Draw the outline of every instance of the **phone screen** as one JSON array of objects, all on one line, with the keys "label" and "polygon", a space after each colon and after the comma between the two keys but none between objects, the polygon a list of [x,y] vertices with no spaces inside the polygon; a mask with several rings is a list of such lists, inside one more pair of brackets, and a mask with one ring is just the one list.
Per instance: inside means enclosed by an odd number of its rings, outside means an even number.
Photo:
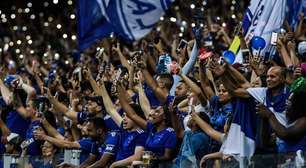
[{"label": "phone screen", "polygon": [[272,32],[271,41],[271,45],[277,46],[275,45],[277,45],[278,33],[274,32]]},{"label": "phone screen", "polygon": [[243,64],[249,64],[249,57],[250,53],[248,52],[251,52],[247,49],[243,49],[242,51],[241,49],[243,61]]},{"label": "phone screen", "polygon": [[186,40],[182,39],[179,44],[177,50],[180,50],[186,47],[188,43],[187,42]]}]

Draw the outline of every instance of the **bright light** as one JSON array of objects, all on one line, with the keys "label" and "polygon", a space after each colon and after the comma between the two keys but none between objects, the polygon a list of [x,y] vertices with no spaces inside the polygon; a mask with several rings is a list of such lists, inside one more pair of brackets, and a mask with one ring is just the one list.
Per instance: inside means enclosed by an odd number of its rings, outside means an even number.
[{"label": "bright light", "polygon": [[60,55],[57,53],[55,53],[54,58],[55,60],[59,60]]},{"label": "bright light", "polygon": [[21,54],[20,56],[19,54],[19,58],[22,59],[25,57]]},{"label": "bright light", "polygon": [[71,38],[72,40],[76,40],[76,35],[72,35]]},{"label": "bright light", "polygon": [[183,33],[179,33],[179,37],[183,37]]},{"label": "bright light", "polygon": [[204,27],[204,24],[202,23],[201,22],[200,27]]},{"label": "bright light", "polygon": [[32,44],[32,40],[28,40],[28,44],[32,45],[30,44]]},{"label": "bright light", "polygon": [[24,12],[25,10],[25,13],[29,13],[30,11],[30,9],[29,8],[25,8]]},{"label": "bright light", "polygon": [[225,27],[226,27],[226,23],[222,23],[222,26]]},{"label": "bright light", "polygon": [[28,4],[27,2],[27,7],[31,8],[32,7],[32,3],[30,1]]},{"label": "bright light", "polygon": [[195,4],[191,4],[190,7],[192,9],[196,8],[195,7]]},{"label": "bright light", "polygon": [[73,4],[72,0],[68,0],[67,3],[68,5],[72,5]]},{"label": "bright light", "polygon": [[234,8],[236,7],[232,6],[229,8],[233,11],[236,9]]},{"label": "bright light", "polygon": [[51,17],[48,17],[48,21],[51,22],[53,21],[53,17],[49,16]]},{"label": "bright light", "polygon": [[231,16],[233,20],[234,18],[235,20],[236,16],[234,14]]},{"label": "bright light", "polygon": [[54,5],[55,4],[58,4],[58,0],[53,0]]},{"label": "bright light", "polygon": [[30,19],[34,20],[35,19],[35,15],[33,13],[30,17]]},{"label": "bright light", "polygon": [[16,44],[17,43],[19,45],[23,42],[21,40],[17,40]]},{"label": "bright light", "polygon": [[31,36],[30,35],[26,35],[26,39],[29,40],[31,39]]},{"label": "bright light", "polygon": [[187,22],[186,21],[182,21],[182,25],[185,26],[187,25]]},{"label": "bright light", "polygon": [[207,4],[206,0],[205,2],[204,0],[202,3],[203,6],[206,6]]},{"label": "bright light", "polygon": [[6,17],[5,19],[4,17],[2,20],[3,23],[6,23],[7,21]]},{"label": "bright light", "polygon": [[177,19],[173,17],[171,17],[170,20],[172,22],[176,22]]},{"label": "bright light", "polygon": [[16,31],[18,28],[18,26],[13,26],[13,30]]},{"label": "bright light", "polygon": [[48,2],[44,2],[43,6],[44,4],[44,7],[48,7],[49,5],[49,3]]},{"label": "bright light", "polygon": [[68,37],[67,34],[63,34],[63,38],[66,39]]},{"label": "bright light", "polygon": [[194,27],[196,26],[195,23],[192,23],[191,26]]},{"label": "bright light", "polygon": [[[59,53],[55,53],[54,56],[56,58],[59,58],[60,54],[59,56]],[[59,59],[55,59],[57,60]]]},{"label": "bright light", "polygon": [[30,50],[30,54],[34,54],[34,50]]},{"label": "bright light", "polygon": [[15,19],[16,17],[16,15],[15,14],[11,14],[11,19]]},{"label": "bright light", "polygon": [[48,22],[44,22],[44,26],[47,27],[49,26],[49,23]]},{"label": "bright light", "polygon": [[56,27],[58,28],[56,29],[61,29],[62,26],[59,24],[58,23]]},{"label": "bright light", "polygon": [[46,57],[49,55],[46,53],[44,53],[43,56]]},{"label": "bright light", "polygon": [[23,31],[27,31],[27,27],[25,26],[23,26],[22,29]]},{"label": "bright light", "polygon": [[183,32],[184,31],[184,27],[180,27],[180,31]]},{"label": "bright light", "polygon": [[218,15],[217,20],[221,20],[221,19]]},{"label": "bright light", "polygon": [[75,19],[75,14],[71,14],[70,17],[70,19],[73,19],[71,20]]},{"label": "bright light", "polygon": [[66,59],[65,64],[68,65],[69,63],[68,59],[67,61]]},{"label": "bright light", "polygon": [[11,41],[10,43],[9,41],[9,46],[11,46],[11,48],[14,44],[15,43]]},{"label": "bright light", "polygon": [[22,9],[20,8],[18,8],[17,12],[20,13],[22,13]]},{"label": "bright light", "polygon": [[234,0],[232,2],[233,5],[236,4],[236,1]]},{"label": "bright light", "polygon": [[6,17],[5,14],[1,14],[1,17],[2,19]]},{"label": "bright light", "polygon": [[163,21],[164,19],[163,15],[162,17],[161,15],[160,20]]},{"label": "bright light", "polygon": [[20,49],[16,49],[15,51],[18,55],[20,53]]}]

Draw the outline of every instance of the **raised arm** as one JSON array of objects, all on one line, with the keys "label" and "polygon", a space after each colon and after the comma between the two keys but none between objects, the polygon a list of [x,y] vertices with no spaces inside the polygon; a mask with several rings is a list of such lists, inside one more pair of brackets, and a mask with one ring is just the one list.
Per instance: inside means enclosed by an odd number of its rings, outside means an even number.
[{"label": "raised arm", "polygon": [[119,44],[118,42],[116,47],[114,46],[113,45],[112,50],[116,51],[116,52],[118,55],[122,65],[128,69],[129,71],[131,68],[131,67],[124,55],[122,53],[120,47],[120,42]]},{"label": "raised arm", "polygon": [[5,85],[2,80],[1,78],[0,81],[0,88],[1,94],[4,100],[7,105],[11,104],[13,99],[13,93],[11,92],[10,91]]},{"label": "raised arm", "polygon": [[104,84],[104,82],[102,82],[101,85],[101,95],[103,98],[103,103],[105,107],[107,112],[112,118],[117,125],[118,126],[120,127],[123,120],[123,119],[120,115],[116,110],[116,108],[108,94]]},{"label": "raised arm", "polygon": [[42,123],[48,134],[49,135],[52,137],[57,138],[55,139],[63,140],[65,139],[64,136],[63,136],[52,126],[50,124],[45,118],[44,120],[43,118]]},{"label": "raised arm", "polygon": [[167,101],[168,91],[165,89],[160,88],[157,83],[153,78],[149,72],[146,68],[142,68],[142,72],[145,80],[146,82],[153,91],[156,96],[161,103],[165,103]]},{"label": "raised arm", "polygon": [[69,118],[75,122],[77,122],[77,112],[72,109],[70,109],[64,104],[60,102],[54,97],[53,97],[48,89],[45,88],[45,90],[47,90],[47,96],[50,102],[53,106],[56,112],[62,112],[65,116]]},{"label": "raised arm", "polygon": [[207,102],[207,100],[205,96],[200,87],[191,80],[185,75],[181,73],[179,75],[191,89],[197,96],[199,99],[202,105],[206,106]]},{"label": "raised arm", "polygon": [[222,137],[222,133],[217,131],[214,129],[207,123],[203,120],[194,112],[191,114],[192,118],[201,129],[208,135],[213,139],[219,142],[221,142]]},{"label": "raised arm", "polygon": [[146,129],[147,124],[146,120],[137,115],[133,108],[129,105],[129,103],[126,98],[127,93],[126,92],[123,88],[124,87],[118,86],[119,94],[118,98],[122,107],[123,108],[125,112],[128,116],[130,118],[139,126],[143,129]]},{"label": "raised arm", "polygon": [[201,62],[200,65],[200,74],[201,86],[204,92],[204,93],[209,100],[215,95],[215,94],[212,88],[211,88],[209,80],[207,76],[207,70],[205,66],[205,64],[204,66]]},{"label": "raised arm", "polygon": [[[191,55],[189,59],[183,67],[182,70],[182,74],[187,75],[191,70],[196,62],[196,61],[198,54],[198,46],[196,42],[196,40],[194,40],[194,44],[191,52]],[[174,95],[175,90],[178,84],[181,79],[180,76],[176,75],[174,75],[174,82],[172,87],[170,91],[170,95]]]},{"label": "raised arm", "polygon": [[171,117],[171,122],[172,126],[175,131],[178,138],[183,138],[184,134],[184,129],[178,116],[175,111],[176,107],[173,104],[173,102],[169,108],[169,112]]},{"label": "raised arm", "polygon": [[142,109],[144,113],[146,118],[148,118],[151,108],[150,103],[148,99],[142,86],[142,84],[140,81],[138,89],[139,97],[139,101],[141,108]]}]

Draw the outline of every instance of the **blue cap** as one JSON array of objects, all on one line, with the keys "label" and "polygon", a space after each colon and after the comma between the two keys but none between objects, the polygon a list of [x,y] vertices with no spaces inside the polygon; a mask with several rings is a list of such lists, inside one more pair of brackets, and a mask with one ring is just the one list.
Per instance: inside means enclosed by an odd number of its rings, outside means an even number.
[{"label": "blue cap", "polygon": [[16,75],[7,75],[4,79],[4,83],[9,86],[10,86],[13,81],[17,79]]}]

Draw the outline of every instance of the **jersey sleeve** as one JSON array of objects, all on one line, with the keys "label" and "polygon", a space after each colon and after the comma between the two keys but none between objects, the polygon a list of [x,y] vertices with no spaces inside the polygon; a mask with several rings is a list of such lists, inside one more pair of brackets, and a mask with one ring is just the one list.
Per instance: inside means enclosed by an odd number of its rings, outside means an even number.
[{"label": "jersey sleeve", "polygon": [[107,138],[105,142],[105,149],[104,153],[106,153],[110,154],[115,155],[118,149],[119,141],[119,134],[115,132],[110,132],[107,137]]}]

